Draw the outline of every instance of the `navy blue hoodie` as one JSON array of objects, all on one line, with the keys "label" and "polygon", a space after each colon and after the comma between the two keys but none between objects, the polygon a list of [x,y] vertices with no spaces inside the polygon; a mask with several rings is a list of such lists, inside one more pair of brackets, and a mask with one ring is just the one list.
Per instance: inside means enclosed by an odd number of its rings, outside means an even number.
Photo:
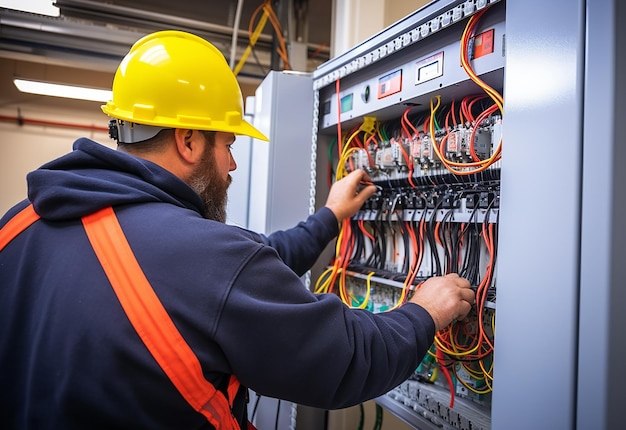
[{"label": "navy blue hoodie", "polygon": [[[86,237],[80,217],[112,205],[142,269],[180,332],[198,357],[207,379],[223,390],[231,373],[259,394],[321,408],[342,408],[379,396],[406,379],[416,367],[434,338],[434,322],[425,310],[411,302],[392,312],[375,315],[363,310],[350,310],[334,294],[316,295],[305,289],[299,277],[306,272],[338,231],[336,218],[326,207],[293,228],[264,237],[246,230],[202,218],[204,207],[198,195],[181,180],[155,164],[103,146],[86,139],[79,139],[70,153],[28,174],[28,198],[42,219],[23,232],[0,253],[0,428],[25,429],[83,429],[87,428],[172,429],[211,428],[204,417],[192,410],[166,377],[132,328]],[[244,421],[245,400],[242,389],[233,411]],[[0,221],[0,227],[29,202],[25,201],[10,210]]]}]

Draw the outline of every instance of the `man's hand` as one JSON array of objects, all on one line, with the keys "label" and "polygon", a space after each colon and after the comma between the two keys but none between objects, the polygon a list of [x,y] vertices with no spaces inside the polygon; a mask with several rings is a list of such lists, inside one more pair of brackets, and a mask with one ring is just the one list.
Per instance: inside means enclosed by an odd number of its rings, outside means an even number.
[{"label": "man's hand", "polygon": [[470,283],[465,279],[460,277],[456,274],[449,274],[442,277],[434,277],[429,279],[416,290],[410,301],[419,305],[429,312],[435,323],[437,332],[447,326],[454,320],[461,320],[465,318],[470,311],[472,306],[475,302],[475,293],[470,287]]},{"label": "man's hand", "polygon": [[371,183],[368,175],[362,169],[357,169],[342,179],[334,183],[330,190],[325,206],[329,208],[334,214],[340,224],[346,218],[350,217],[360,209],[366,200],[376,192],[376,187],[373,185],[363,185],[363,183]]}]

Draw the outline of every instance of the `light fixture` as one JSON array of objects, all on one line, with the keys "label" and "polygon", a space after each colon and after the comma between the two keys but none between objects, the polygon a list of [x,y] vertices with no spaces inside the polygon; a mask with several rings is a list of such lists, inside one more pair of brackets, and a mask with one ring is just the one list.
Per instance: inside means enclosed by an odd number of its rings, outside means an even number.
[{"label": "light fixture", "polygon": [[0,7],[44,15],[56,17],[60,15],[60,9],[50,0],[0,0]]},{"label": "light fixture", "polygon": [[106,102],[112,99],[112,92],[109,90],[60,84],[38,81],[15,78],[13,80],[15,85],[20,91],[28,93],[83,100],[103,102]]}]

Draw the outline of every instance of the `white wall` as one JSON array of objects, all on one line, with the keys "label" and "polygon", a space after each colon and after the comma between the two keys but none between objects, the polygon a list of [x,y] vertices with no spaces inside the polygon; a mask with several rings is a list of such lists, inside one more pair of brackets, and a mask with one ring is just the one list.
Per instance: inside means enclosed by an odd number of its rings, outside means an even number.
[{"label": "white wall", "polygon": [[[80,137],[87,137],[113,148],[116,143],[108,137],[108,133],[104,131],[55,126],[51,125],[18,125],[17,121],[0,120],[0,216],[16,203],[24,199],[27,195],[26,174],[47,162],[71,151],[73,142]],[[106,127],[108,119],[95,105],[94,113],[71,110],[52,110],[29,105],[20,107],[22,117],[26,120],[43,120],[57,123],[74,124],[98,127]],[[17,117],[17,107],[6,107],[0,108],[0,117]]]},{"label": "white wall", "polygon": [[331,28],[331,57],[339,56],[400,19],[428,4],[432,0],[333,0],[333,22]]}]

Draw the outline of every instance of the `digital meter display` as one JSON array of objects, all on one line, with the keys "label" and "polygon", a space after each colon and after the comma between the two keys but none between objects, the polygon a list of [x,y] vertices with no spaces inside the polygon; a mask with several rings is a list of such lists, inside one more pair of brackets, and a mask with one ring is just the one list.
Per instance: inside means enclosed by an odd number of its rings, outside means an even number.
[{"label": "digital meter display", "polygon": [[353,109],[353,94],[351,93],[341,98],[340,103],[340,105],[341,113],[347,112]]},{"label": "digital meter display", "polygon": [[416,70],[415,83],[416,85],[430,80],[439,77],[443,75],[443,51],[422,60],[416,63]]}]

